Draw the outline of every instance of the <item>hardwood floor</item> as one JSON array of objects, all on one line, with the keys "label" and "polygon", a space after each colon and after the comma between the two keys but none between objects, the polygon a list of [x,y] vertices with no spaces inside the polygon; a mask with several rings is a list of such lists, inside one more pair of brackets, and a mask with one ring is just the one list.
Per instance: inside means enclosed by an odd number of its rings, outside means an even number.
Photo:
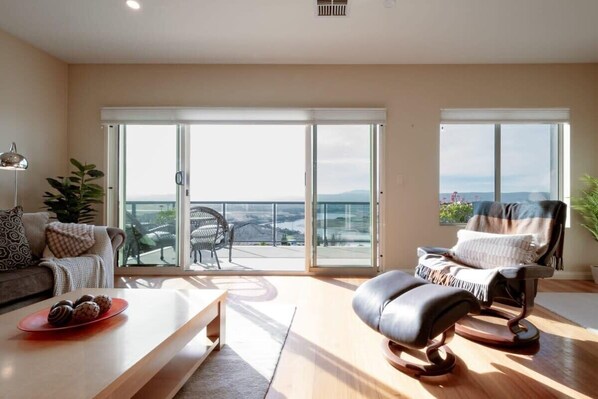
[{"label": "hardwood floor", "polygon": [[[354,278],[340,278],[236,276],[209,277],[190,276],[186,277],[117,277],[117,287],[146,288],[221,288],[229,290],[229,300],[236,302],[276,302],[296,305],[297,311],[271,387],[267,397],[272,399],[287,398],[445,398],[594,398],[598,397],[597,367],[598,361],[598,336],[538,306],[530,319],[542,332],[538,353],[529,349],[509,351],[483,346],[456,336],[449,345],[459,358],[455,371],[447,376],[415,379],[398,372],[385,361],[380,350],[381,336],[370,329],[356,317],[351,308],[352,292],[365,280]],[[540,291],[565,292],[598,292],[598,285],[585,281],[546,280],[540,283]]]}]

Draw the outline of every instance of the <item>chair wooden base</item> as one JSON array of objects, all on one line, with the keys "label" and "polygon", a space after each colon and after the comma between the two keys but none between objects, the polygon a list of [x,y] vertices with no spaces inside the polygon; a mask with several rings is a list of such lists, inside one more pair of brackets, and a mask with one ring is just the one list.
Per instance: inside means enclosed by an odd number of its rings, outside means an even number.
[{"label": "chair wooden base", "polygon": [[487,321],[481,320],[471,315],[465,317],[456,323],[456,333],[461,336],[470,340],[490,345],[505,346],[516,346],[529,345],[538,342],[540,333],[538,329],[528,320],[520,318],[520,315],[514,315],[508,312],[496,309],[485,308],[481,311],[480,315],[495,317],[508,320],[507,325],[498,325]]},{"label": "chair wooden base", "polygon": [[[442,334],[441,339],[437,341],[430,341],[426,349],[426,357],[430,364],[418,364],[401,359],[401,353],[405,351],[405,347],[397,343],[386,338],[382,343],[382,351],[387,361],[394,367],[404,373],[412,376],[418,378],[422,376],[436,376],[449,373],[454,367],[456,362],[456,357],[446,344],[454,336],[455,327],[453,326]],[[445,352],[444,359],[439,352]]]}]

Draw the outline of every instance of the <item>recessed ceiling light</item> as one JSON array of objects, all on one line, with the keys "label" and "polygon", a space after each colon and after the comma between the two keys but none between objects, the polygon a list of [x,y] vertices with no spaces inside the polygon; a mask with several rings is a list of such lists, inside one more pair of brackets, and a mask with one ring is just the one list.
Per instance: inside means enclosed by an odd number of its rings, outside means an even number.
[{"label": "recessed ceiling light", "polygon": [[396,0],[384,0],[384,6],[387,8],[393,8],[396,4]]},{"label": "recessed ceiling light", "polygon": [[127,0],[126,3],[126,5],[130,8],[135,10],[139,10],[141,7],[140,3],[138,1],[134,0]]}]

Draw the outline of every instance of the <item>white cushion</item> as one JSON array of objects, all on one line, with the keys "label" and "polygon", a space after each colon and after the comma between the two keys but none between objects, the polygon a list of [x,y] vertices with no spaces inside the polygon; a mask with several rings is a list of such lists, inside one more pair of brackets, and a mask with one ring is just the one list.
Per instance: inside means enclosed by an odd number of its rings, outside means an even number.
[{"label": "white cushion", "polygon": [[453,258],[459,262],[470,266],[487,269],[523,264],[529,264],[534,263],[537,259],[536,248],[534,244],[534,236],[531,234],[519,234],[513,235],[485,233],[469,230],[460,230],[457,235],[458,241],[451,251]]}]

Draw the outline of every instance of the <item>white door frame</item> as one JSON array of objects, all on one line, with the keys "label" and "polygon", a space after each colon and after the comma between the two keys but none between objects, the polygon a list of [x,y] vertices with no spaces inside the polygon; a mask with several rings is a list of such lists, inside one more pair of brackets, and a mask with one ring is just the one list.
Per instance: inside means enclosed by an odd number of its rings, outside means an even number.
[{"label": "white door frame", "polygon": [[[383,256],[385,245],[385,233],[386,225],[384,217],[385,209],[384,193],[385,179],[385,150],[385,124],[373,125],[372,133],[373,141],[371,147],[371,195],[372,267],[320,267],[314,266],[315,252],[313,246],[313,232],[316,208],[313,203],[314,193],[311,188],[315,186],[314,172],[315,150],[313,140],[317,132],[317,125],[305,125],[305,213],[306,217],[305,246],[305,270],[301,272],[291,271],[190,271],[190,240],[190,233],[187,228],[190,206],[190,124],[177,124],[177,138],[178,154],[182,155],[177,160],[177,170],[183,172],[184,184],[177,186],[177,201],[178,205],[177,220],[177,230],[178,265],[146,268],[117,268],[116,275],[149,275],[153,274],[168,275],[192,274],[201,275],[236,275],[240,274],[257,275],[371,275],[384,270]],[[116,227],[124,215],[124,207],[121,207],[121,192],[120,187],[125,178],[124,171],[120,166],[124,162],[123,135],[119,135],[119,130],[123,133],[127,124],[105,124],[101,126],[105,132],[105,167],[106,171],[105,188],[107,194],[103,221],[106,225]]]},{"label": "white door frame", "polygon": [[317,125],[311,125],[306,131],[306,154],[306,224],[305,244],[306,248],[306,272],[317,274],[336,274],[340,275],[369,274],[377,274],[381,269],[383,254],[382,245],[384,234],[385,224],[378,220],[382,219],[383,201],[383,162],[382,164],[384,125],[378,124],[370,124],[370,199],[371,263],[370,267],[334,266],[317,266],[317,249],[314,243],[314,232],[316,228],[317,216]]}]

